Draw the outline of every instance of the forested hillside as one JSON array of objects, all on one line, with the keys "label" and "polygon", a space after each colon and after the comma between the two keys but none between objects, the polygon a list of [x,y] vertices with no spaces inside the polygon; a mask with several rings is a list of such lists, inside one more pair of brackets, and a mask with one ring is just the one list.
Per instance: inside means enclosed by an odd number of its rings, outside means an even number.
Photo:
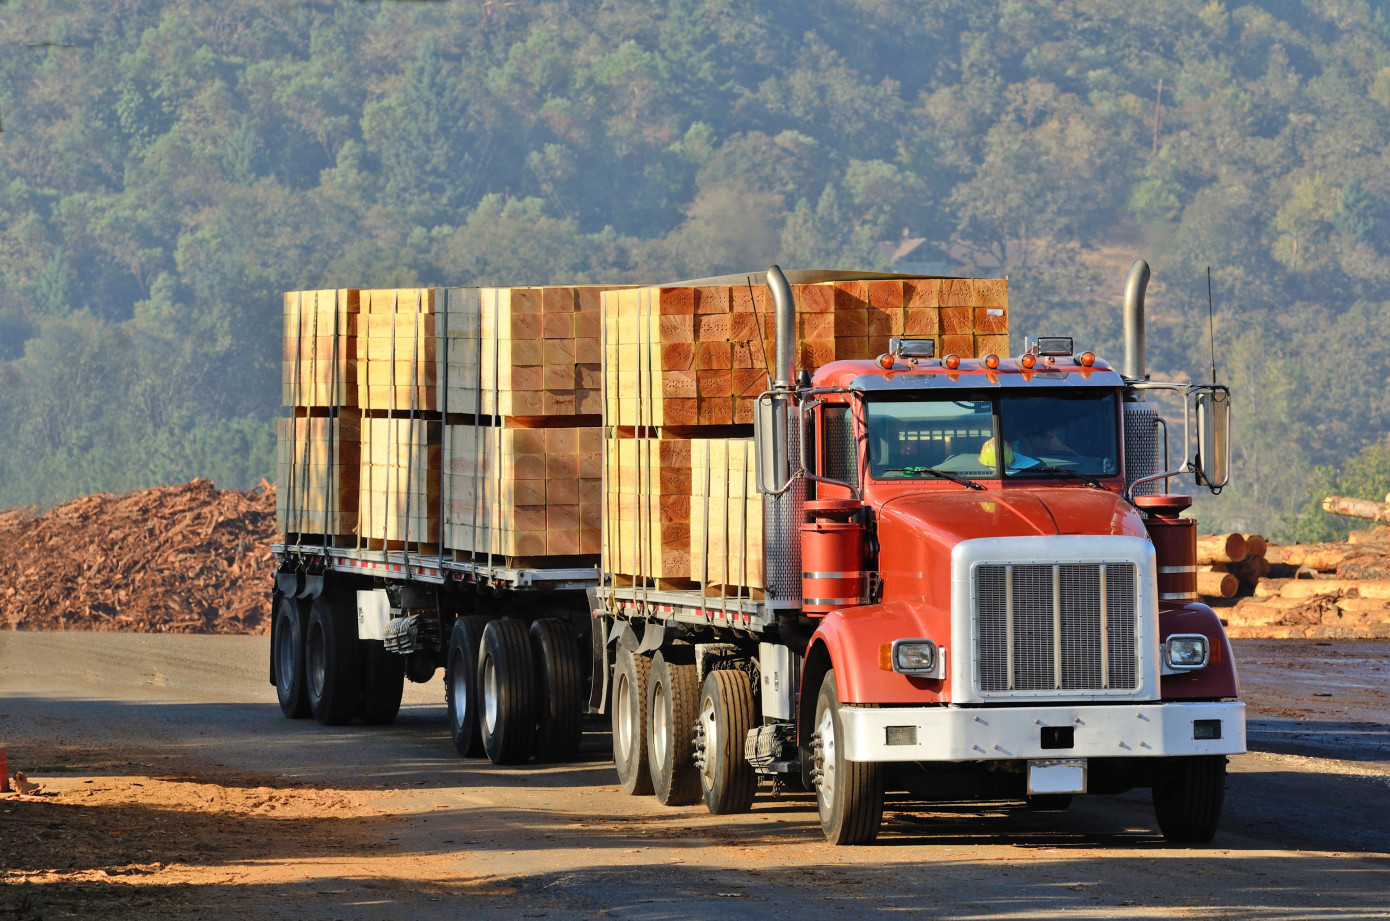
[{"label": "forested hillside", "polygon": [[1210,524],[1314,536],[1327,522],[1298,510],[1367,444],[1348,486],[1379,498],[1387,486],[1386,430],[1390,425],[1390,24],[1380,4],[1359,0],[1266,0],[1256,3],[969,0],[463,0],[445,2],[0,0],[0,504],[50,504],[90,490],[118,490],[203,476],[242,489],[272,472],[282,289],[327,286],[665,280],[781,265],[888,268],[903,238],[927,240],[906,259],[1010,276],[1016,349],[1024,332],[1066,332],[1118,362],[1120,292],[1129,263],[1141,255],[1154,264],[1149,360],[1154,377],[1210,373],[1205,270],[1213,271],[1218,370],[1234,389],[1238,416],[1236,485],[1200,510]]}]

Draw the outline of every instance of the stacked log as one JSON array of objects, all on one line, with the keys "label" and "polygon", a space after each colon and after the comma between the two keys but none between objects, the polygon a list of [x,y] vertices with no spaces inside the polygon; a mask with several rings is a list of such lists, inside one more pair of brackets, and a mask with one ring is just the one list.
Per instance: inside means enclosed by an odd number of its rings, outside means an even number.
[{"label": "stacked log", "polygon": [[1269,575],[1270,564],[1267,558],[1268,544],[1263,535],[1253,534],[1228,533],[1217,535],[1201,536],[1197,538],[1198,594],[1209,599],[1228,599],[1252,594],[1259,580]]},{"label": "stacked log", "polygon": [[[751,437],[756,400],[769,386],[775,327],[768,289],[750,278],[746,283],[660,286],[610,291],[603,296],[605,419],[606,425],[605,568],[627,581],[667,588],[700,588],[719,594],[755,596],[763,589],[761,502],[752,481]],[[890,336],[932,339],[938,355],[952,353],[962,357],[1008,353],[1007,281],[998,279],[903,278],[841,279],[794,284],[798,367],[813,370],[835,360],[871,358],[888,350]]]}]

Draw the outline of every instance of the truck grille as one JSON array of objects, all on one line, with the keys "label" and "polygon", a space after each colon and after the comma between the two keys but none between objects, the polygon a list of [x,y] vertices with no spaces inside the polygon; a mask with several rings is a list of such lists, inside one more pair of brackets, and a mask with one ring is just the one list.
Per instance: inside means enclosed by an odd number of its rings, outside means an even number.
[{"label": "truck grille", "polygon": [[1136,598],[1136,565],[1131,562],[1118,561],[1105,563],[981,565],[976,568],[978,679],[980,693],[1019,692],[1130,691],[1138,689]]}]

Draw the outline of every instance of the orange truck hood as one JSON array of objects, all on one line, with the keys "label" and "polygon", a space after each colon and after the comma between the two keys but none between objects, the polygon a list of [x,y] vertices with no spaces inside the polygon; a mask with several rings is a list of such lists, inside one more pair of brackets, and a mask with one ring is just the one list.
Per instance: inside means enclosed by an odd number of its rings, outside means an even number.
[{"label": "orange truck hood", "polygon": [[878,509],[879,544],[884,545],[898,537],[914,535],[936,545],[947,554],[959,541],[989,537],[1089,534],[1148,537],[1138,512],[1114,492],[1088,488],[1047,487],[949,491],[941,490],[892,498]]}]

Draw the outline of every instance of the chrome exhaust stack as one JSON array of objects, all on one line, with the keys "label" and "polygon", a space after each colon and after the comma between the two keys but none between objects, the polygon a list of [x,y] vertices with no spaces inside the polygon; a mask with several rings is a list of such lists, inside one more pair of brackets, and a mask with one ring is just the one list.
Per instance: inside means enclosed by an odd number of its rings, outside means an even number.
[{"label": "chrome exhaust stack", "polygon": [[791,390],[795,388],[796,370],[795,366],[796,344],[795,305],[790,285],[779,266],[773,265],[767,273],[767,283],[772,295],[774,305],[775,335],[774,365],[771,384],[772,390]]},{"label": "chrome exhaust stack", "polygon": [[1141,259],[1134,262],[1129,274],[1125,288],[1123,314],[1124,334],[1124,355],[1122,373],[1129,381],[1143,381],[1146,375],[1145,360],[1145,321],[1144,312],[1145,294],[1151,275],[1150,267],[1146,261]]}]

